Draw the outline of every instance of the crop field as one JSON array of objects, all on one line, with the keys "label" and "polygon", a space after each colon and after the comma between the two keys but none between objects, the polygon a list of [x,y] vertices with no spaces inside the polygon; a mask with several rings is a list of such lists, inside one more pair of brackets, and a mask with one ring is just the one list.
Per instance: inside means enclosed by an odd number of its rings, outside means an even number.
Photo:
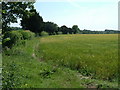
[{"label": "crop field", "polygon": [[75,34],[71,35],[56,35],[50,36],[36,37],[32,40],[27,40],[25,44],[23,45],[15,46],[11,49],[9,49],[5,50],[2,54],[2,62],[3,72],[2,70],[3,79],[2,83],[4,88],[117,88],[118,86],[117,78],[118,72],[118,35],[116,34]]},{"label": "crop field", "polygon": [[48,61],[52,61],[57,64],[60,65],[68,67],[72,69],[78,70],[80,72],[84,75],[91,76],[91,77],[105,80],[109,80],[111,81],[117,79],[118,71],[118,35],[116,34],[81,34],[83,35],[77,34],[79,35],[62,35],[46,37],[41,38],[40,42],[41,42],[37,50],[39,50],[37,53],[37,54],[41,60]]}]

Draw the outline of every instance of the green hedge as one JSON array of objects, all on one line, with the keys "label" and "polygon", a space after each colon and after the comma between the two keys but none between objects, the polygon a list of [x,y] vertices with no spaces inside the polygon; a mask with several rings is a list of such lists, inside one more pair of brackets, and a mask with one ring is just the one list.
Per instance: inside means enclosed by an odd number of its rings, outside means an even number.
[{"label": "green hedge", "polygon": [[31,32],[28,30],[23,31],[23,30],[18,31],[23,35],[23,39],[25,40],[29,40],[33,38],[34,36],[35,38],[35,33]]},{"label": "green hedge", "polygon": [[3,39],[3,47],[7,46],[7,47],[11,48],[14,44],[15,45],[25,44],[25,41],[28,40],[32,39],[35,35],[34,33],[29,31],[30,30],[18,30],[14,31],[9,31],[4,34]]},{"label": "green hedge", "polygon": [[48,36],[49,34],[47,32],[43,31],[40,33],[40,36]]}]

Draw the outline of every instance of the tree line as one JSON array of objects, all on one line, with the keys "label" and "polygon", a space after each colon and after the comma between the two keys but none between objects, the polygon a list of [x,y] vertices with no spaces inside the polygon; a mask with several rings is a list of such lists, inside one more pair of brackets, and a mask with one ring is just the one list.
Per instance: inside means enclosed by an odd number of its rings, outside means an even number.
[{"label": "tree line", "polygon": [[[44,22],[43,18],[40,15],[36,10],[34,6],[34,2],[2,2],[2,33],[4,33],[11,30],[15,29],[15,27],[10,27],[10,24],[13,23],[17,23],[17,20],[18,18],[21,19],[20,24],[24,30],[29,30],[37,34],[39,34],[43,31],[47,32],[50,35],[67,34],[78,34],[76,33],[81,34],[106,34],[119,33],[119,31],[111,30],[100,31],[96,31],[86,30],[87,29],[81,30],[79,29],[78,25],[73,25],[72,28],[68,27],[65,25],[64,25],[60,27],[55,23],[53,22]],[[17,27],[16,30],[18,29]]]},{"label": "tree line", "polygon": [[72,28],[68,28],[68,27],[64,25],[60,27],[58,27],[58,25],[56,23],[52,22],[44,22],[42,16],[39,15],[39,14],[34,7],[33,2],[13,2],[15,3],[11,2],[2,2],[2,15],[3,15],[2,19],[3,23],[2,27],[3,31],[2,33],[4,33],[8,31],[13,30],[13,27],[8,26],[11,24],[9,23],[17,23],[17,18],[20,18],[21,20],[20,26],[21,24],[22,28],[22,29],[27,30],[29,30],[37,34],[43,32],[41,31],[46,31],[49,35],[53,35],[61,33],[64,34],[73,34],[73,33],[75,34],[79,32],[80,30],[77,25],[73,25],[73,27]]}]

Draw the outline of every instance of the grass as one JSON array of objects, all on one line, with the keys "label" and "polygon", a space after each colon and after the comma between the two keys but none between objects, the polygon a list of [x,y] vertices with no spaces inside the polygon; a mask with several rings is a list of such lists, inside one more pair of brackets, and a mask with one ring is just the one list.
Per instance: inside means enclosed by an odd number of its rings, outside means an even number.
[{"label": "grass", "polygon": [[[3,52],[3,60],[2,58],[3,64],[3,87],[6,88],[37,88],[93,88],[117,88],[118,84],[116,80],[117,74],[117,57],[118,59],[117,52],[117,35],[112,34],[114,35],[65,35],[51,36],[39,38],[35,38],[32,40],[28,40],[25,45],[15,46],[13,48]],[[111,81],[106,78],[111,77],[112,77]],[[115,76],[113,78],[113,72]],[[101,72],[100,70],[99,72],[100,68],[101,66]],[[92,56],[90,55],[94,55],[94,57]],[[109,68],[106,67],[109,66]],[[96,72],[95,74],[93,73]]]},{"label": "grass", "polygon": [[57,64],[69,67],[72,69],[74,69],[78,70],[82,73],[89,76],[90,75],[94,77],[92,78],[97,78],[105,80],[112,80],[117,78],[118,72],[118,38],[117,34],[97,34],[91,35],[93,34],[87,35],[83,35],[85,34],[79,35],[61,35],[57,36],[43,37],[41,40],[41,42],[37,50],[39,50],[37,54],[40,58],[46,61],[52,61]]}]

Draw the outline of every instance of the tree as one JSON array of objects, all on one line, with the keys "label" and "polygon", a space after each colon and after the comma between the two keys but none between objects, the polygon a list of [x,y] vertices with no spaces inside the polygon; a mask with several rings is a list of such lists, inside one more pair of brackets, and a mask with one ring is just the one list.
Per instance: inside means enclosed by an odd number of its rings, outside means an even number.
[{"label": "tree", "polygon": [[33,4],[35,3],[33,2],[2,2],[2,25],[3,33],[7,31],[8,31],[8,26],[9,28],[10,23],[17,23],[17,18],[21,18],[26,15],[29,15],[30,14],[29,11],[30,10],[34,8]]},{"label": "tree", "polygon": [[58,34],[58,25],[52,22],[44,22],[44,31],[48,32],[50,34],[48,35],[53,35]]},{"label": "tree", "polygon": [[68,34],[69,32],[68,27],[64,25],[60,27],[59,31],[63,32],[61,33],[64,34]]},{"label": "tree", "polygon": [[74,34],[78,33],[80,30],[77,25],[73,25],[72,29]]},{"label": "tree", "polygon": [[84,29],[83,32],[83,34],[91,34],[92,31],[90,30]]},{"label": "tree", "polygon": [[36,33],[37,35],[37,33],[41,33],[43,31],[42,26],[43,28],[43,18],[38,14],[40,13],[36,13],[38,12],[34,9],[29,11],[32,13],[30,16],[24,16],[21,21],[21,25],[23,29],[26,29]]},{"label": "tree", "polygon": [[68,28],[68,30],[69,34],[73,34],[73,32],[72,28]]}]

